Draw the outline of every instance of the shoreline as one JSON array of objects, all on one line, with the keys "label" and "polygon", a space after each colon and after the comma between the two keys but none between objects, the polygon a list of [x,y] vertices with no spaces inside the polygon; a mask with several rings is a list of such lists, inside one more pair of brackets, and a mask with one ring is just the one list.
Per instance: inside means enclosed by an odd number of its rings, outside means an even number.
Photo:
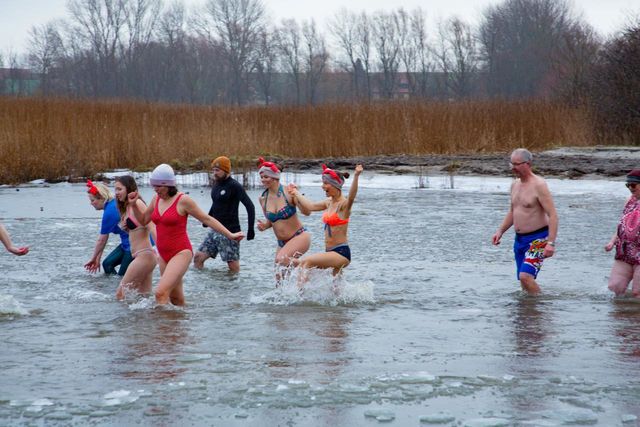
[{"label": "shoreline", "polygon": [[[420,156],[408,155],[390,155],[353,157],[332,159],[282,159],[281,161],[286,170],[305,171],[312,169],[319,169],[322,163],[332,164],[337,169],[350,171],[359,163],[364,164],[367,170],[383,173],[397,174],[438,175],[491,176],[512,176],[508,166],[509,153],[499,154],[424,155]],[[573,179],[602,177],[613,178],[623,177],[631,170],[640,167],[640,147],[616,147],[596,146],[594,147],[566,147],[538,153],[534,153],[533,166],[534,172],[544,177]]]},{"label": "shoreline", "polygon": [[[333,168],[351,172],[359,162],[364,165],[366,170],[383,174],[398,175],[441,176],[455,175],[466,176],[512,176],[508,163],[508,153],[498,154],[422,155],[386,155],[315,159],[269,157],[283,167],[284,172],[308,172],[319,171],[323,162]],[[640,167],[640,147],[626,146],[595,146],[591,147],[565,147],[533,154],[533,169],[535,173],[547,178],[574,179],[623,178],[631,170]],[[62,177],[56,180],[45,180],[39,179],[14,185],[3,183],[0,187],[11,187],[22,186],[42,180],[45,185],[63,182],[75,183],[84,182],[88,179],[108,182],[112,181],[113,171],[106,171],[90,177]],[[209,172],[207,169],[190,167],[182,168],[175,167],[176,172],[181,174]],[[233,174],[241,174],[248,170],[252,170],[256,167],[251,163],[249,167],[233,167]],[[205,166],[202,161],[198,166]]]}]

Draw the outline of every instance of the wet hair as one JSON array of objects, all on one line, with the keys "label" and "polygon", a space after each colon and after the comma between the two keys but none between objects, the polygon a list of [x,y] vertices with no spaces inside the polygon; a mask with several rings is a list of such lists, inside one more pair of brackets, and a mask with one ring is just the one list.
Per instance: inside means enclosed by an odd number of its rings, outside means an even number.
[{"label": "wet hair", "polygon": [[517,156],[519,158],[524,162],[532,163],[533,157],[532,153],[528,150],[524,148],[518,148],[513,151],[512,154],[513,155]]},{"label": "wet hair", "polygon": [[[115,181],[120,183],[125,187],[127,196],[132,192],[138,191],[137,183],[133,177],[129,175],[123,175],[115,178]],[[128,204],[128,198],[124,198],[126,199],[122,203],[120,200],[116,200],[118,209],[122,217],[125,215]]]},{"label": "wet hair", "polygon": [[99,183],[95,183],[94,185],[98,191],[98,194],[93,195],[97,199],[101,199],[107,202],[113,199],[114,197],[110,190],[109,189],[105,184]]}]

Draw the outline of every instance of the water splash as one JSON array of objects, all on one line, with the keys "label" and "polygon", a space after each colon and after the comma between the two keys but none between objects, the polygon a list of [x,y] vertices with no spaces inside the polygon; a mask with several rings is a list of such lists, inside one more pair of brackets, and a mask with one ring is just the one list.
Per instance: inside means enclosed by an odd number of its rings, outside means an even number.
[{"label": "water splash", "polygon": [[361,304],[372,304],[376,302],[374,296],[374,285],[371,281],[359,282],[348,282],[343,275],[333,276],[329,269],[310,269],[305,271],[299,268],[288,268],[279,271],[280,283],[275,289],[262,295],[251,296],[250,303],[257,304],[289,305],[298,304],[314,304],[331,306]]},{"label": "water splash", "polygon": [[12,295],[0,295],[0,315],[19,315],[23,316],[29,314],[29,311],[24,308]]}]

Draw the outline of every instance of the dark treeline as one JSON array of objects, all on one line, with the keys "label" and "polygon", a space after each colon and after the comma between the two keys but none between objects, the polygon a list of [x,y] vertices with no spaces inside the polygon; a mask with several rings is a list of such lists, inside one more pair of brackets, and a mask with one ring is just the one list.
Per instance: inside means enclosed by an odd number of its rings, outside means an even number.
[{"label": "dark treeline", "polygon": [[[163,4],[160,0],[69,0],[67,18],[31,28],[27,65],[38,77],[38,94],[49,96],[129,98],[156,101],[216,105],[279,104],[314,104],[330,102],[368,102],[379,99],[452,100],[497,98],[508,99],[547,98],[580,107],[589,106],[603,135],[613,133],[631,144],[638,142],[640,127],[640,19],[609,40],[604,40],[570,6],[569,0],[506,0],[484,10],[477,28],[453,16],[430,27],[425,20],[426,10],[357,13],[344,9],[336,13],[325,29],[320,29],[313,20],[269,22],[266,6],[261,0],[204,0],[200,8],[189,12],[182,3]],[[4,68],[19,69],[17,58],[5,58]],[[0,79],[19,81],[9,69]]]}]

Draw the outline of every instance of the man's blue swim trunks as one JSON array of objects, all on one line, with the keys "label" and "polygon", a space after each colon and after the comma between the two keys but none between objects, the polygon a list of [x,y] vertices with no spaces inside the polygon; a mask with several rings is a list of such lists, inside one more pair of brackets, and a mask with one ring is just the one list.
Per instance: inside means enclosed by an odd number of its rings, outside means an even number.
[{"label": "man's blue swim trunks", "polygon": [[546,226],[542,228],[528,233],[516,233],[514,244],[514,250],[517,272],[516,276],[518,280],[521,272],[527,273],[536,278],[542,266],[543,260],[543,254],[548,238],[549,230]]}]

